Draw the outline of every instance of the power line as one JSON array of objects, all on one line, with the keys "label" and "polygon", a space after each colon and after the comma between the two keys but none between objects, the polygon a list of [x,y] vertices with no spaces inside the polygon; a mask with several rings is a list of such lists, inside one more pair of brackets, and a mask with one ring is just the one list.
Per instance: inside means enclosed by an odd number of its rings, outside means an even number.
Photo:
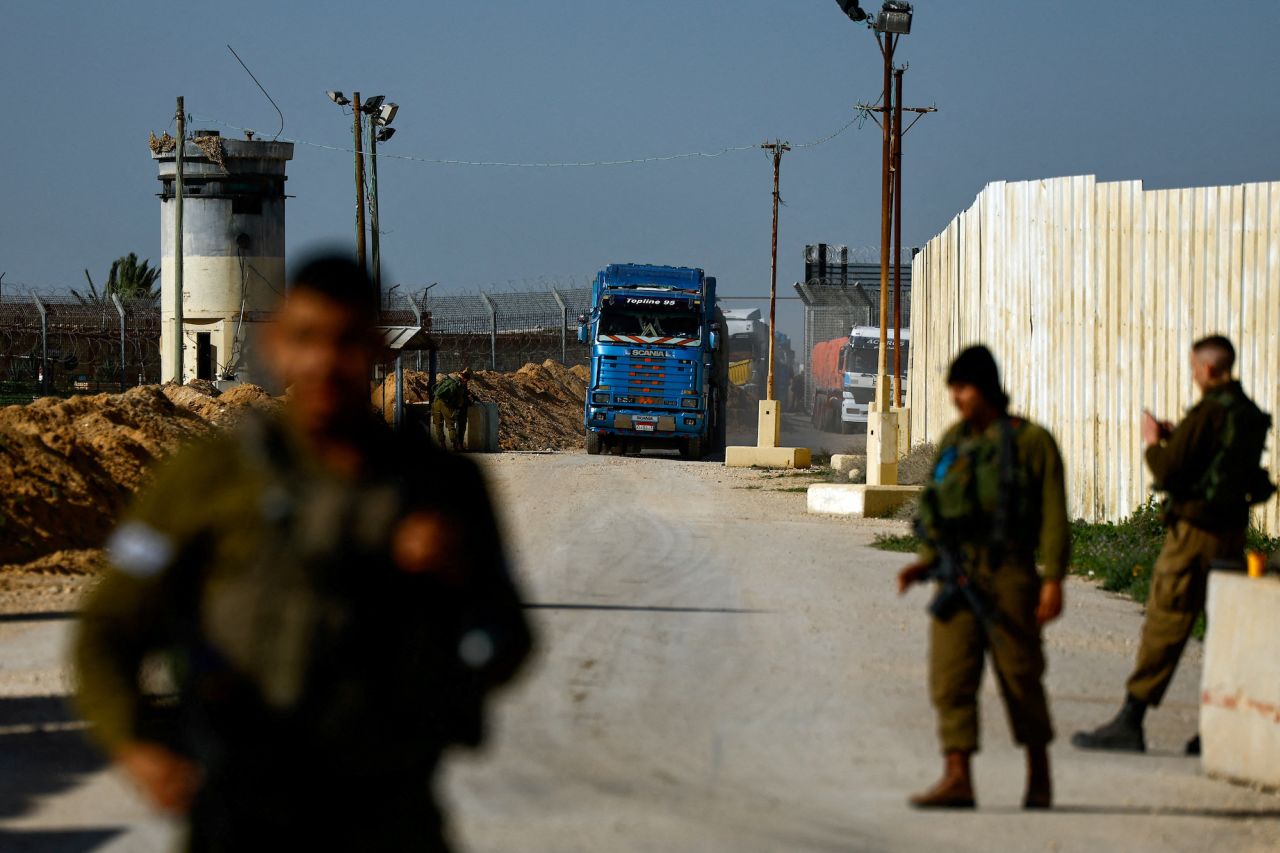
[{"label": "power line", "polygon": [[[432,165],[447,166],[520,168],[581,168],[623,166],[701,158],[716,158],[727,154],[759,149],[758,143],[754,144],[726,147],[709,151],[692,152],[637,158],[591,161],[540,161],[536,162],[480,161],[425,157],[401,154],[377,153],[377,157]],[[861,126],[865,119],[865,112],[859,112],[855,117],[833,132],[812,142],[795,144],[796,148],[814,148],[833,140],[855,125]],[[320,143],[298,139],[286,139],[282,141],[324,150],[354,154],[354,148]],[[255,132],[250,129],[207,116],[192,116],[195,120],[212,123],[240,132]]]}]

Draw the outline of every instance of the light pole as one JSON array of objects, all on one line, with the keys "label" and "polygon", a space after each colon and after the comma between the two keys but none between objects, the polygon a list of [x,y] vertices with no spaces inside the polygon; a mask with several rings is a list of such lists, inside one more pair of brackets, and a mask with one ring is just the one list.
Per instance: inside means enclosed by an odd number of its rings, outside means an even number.
[{"label": "light pole", "polygon": [[327,95],[331,101],[340,107],[352,106],[355,165],[356,203],[356,239],[357,259],[361,269],[367,270],[365,234],[364,199],[364,171],[362,142],[363,138],[361,117],[363,112],[359,92],[354,92],[350,100],[340,91],[327,91]]},{"label": "light pole", "polygon": [[366,102],[362,109],[369,117],[369,149],[371,162],[370,207],[370,232],[372,255],[372,274],[376,286],[381,290],[380,262],[380,227],[377,142],[389,141],[395,132],[395,128],[388,127],[398,111],[398,105],[394,103],[384,103],[385,97],[380,94]]},{"label": "light pole", "polygon": [[881,222],[879,332],[878,359],[874,410],[868,418],[867,485],[895,484],[897,479],[897,452],[898,436],[897,413],[892,411],[887,359],[889,312],[889,259],[893,230],[893,184],[894,144],[896,137],[893,80],[893,57],[901,35],[910,34],[913,12],[911,4],[902,0],[887,0],[874,18],[862,9],[858,0],[836,0],[839,6],[852,21],[865,24],[873,31],[884,60],[881,105],[874,110],[882,114]]}]

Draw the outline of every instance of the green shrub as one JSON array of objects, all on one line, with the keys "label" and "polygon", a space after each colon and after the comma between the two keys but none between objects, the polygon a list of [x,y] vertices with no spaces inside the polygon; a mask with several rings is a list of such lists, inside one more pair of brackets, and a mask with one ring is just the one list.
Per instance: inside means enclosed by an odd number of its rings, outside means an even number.
[{"label": "green shrub", "polygon": [[908,553],[915,553],[920,543],[916,536],[909,534],[892,534],[878,533],[873,540],[872,547],[886,551]]}]

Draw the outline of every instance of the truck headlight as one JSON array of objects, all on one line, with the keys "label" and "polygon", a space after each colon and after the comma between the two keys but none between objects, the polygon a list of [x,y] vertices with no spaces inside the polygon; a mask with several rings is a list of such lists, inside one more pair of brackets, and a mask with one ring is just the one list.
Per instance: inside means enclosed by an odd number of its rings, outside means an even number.
[{"label": "truck headlight", "polygon": [[681,406],[684,408],[693,409],[698,407],[700,400],[695,397],[681,399]]},{"label": "truck headlight", "polygon": [[592,402],[595,404],[608,404],[609,402],[610,396],[608,392],[594,392],[592,395]]}]

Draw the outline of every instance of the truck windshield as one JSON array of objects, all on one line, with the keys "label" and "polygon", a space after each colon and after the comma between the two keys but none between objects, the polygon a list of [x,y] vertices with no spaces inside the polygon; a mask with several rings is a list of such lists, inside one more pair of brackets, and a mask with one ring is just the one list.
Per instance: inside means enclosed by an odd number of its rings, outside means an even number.
[{"label": "truck windshield", "polygon": [[[868,346],[849,347],[846,351],[846,358],[845,371],[874,376],[878,370],[878,344],[874,343]],[[905,376],[907,368],[909,352],[909,343],[904,341],[902,345],[902,371]],[[893,368],[894,350],[891,341],[887,353],[888,360],[887,367],[891,374]]]},{"label": "truck windshield", "polygon": [[610,308],[601,310],[599,325],[600,336],[619,335],[658,338],[682,338],[697,341],[700,336],[699,316],[691,312],[656,313],[622,308]]}]

